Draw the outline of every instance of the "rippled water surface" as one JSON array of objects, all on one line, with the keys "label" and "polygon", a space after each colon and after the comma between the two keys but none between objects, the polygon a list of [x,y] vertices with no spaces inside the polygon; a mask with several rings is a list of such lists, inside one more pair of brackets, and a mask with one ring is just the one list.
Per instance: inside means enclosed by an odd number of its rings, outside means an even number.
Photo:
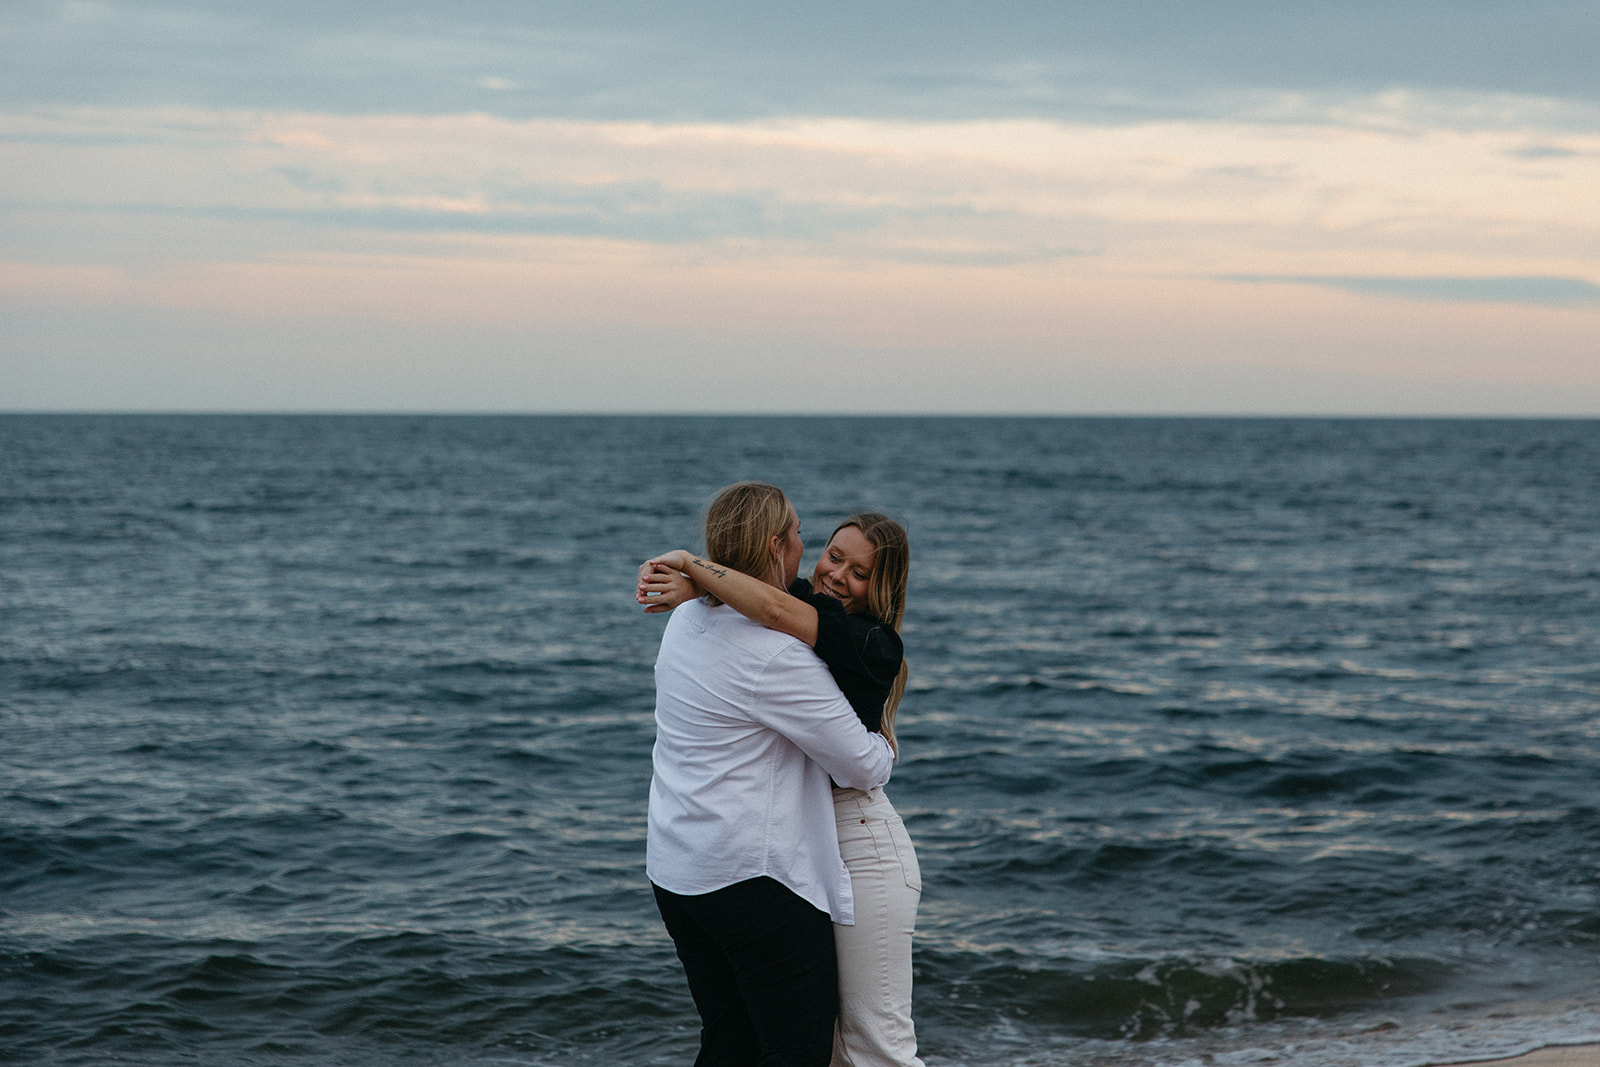
[{"label": "rippled water surface", "polygon": [[632,604],[632,571],[645,554],[695,544],[700,508],[721,483],[756,476],[786,487],[804,518],[809,562],[837,517],[873,505],[905,519],[914,547],[902,761],[889,788],[916,841],[926,882],[916,961],[918,1026],[929,1065],[1282,1063],[1291,1067],[1408,1067],[1600,1035],[1600,423],[1463,421],[0,416],[0,1060],[47,1064],[683,1064],[696,1046],[694,1013],[642,876],[654,654],[662,624]]}]

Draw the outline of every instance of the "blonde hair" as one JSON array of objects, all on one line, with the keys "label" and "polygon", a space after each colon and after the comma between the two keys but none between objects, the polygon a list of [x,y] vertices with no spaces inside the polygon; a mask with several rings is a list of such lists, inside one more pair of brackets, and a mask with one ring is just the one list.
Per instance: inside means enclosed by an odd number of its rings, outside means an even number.
[{"label": "blonde hair", "polygon": [[[708,507],[704,521],[705,555],[711,561],[765,581],[771,581],[775,566],[781,568],[782,562],[773,558],[770,548],[772,538],[787,536],[792,519],[788,499],[781,490],[767,483],[748,481],[727,486],[715,496]],[[708,594],[706,599],[715,607],[723,602]]]},{"label": "blonde hair", "polygon": [[[828,539],[847,527],[856,527],[875,548],[866,597],[866,613],[899,634],[905,617],[910,558],[908,535],[900,523],[880,513],[868,512],[852,516],[840,522]],[[903,658],[900,669],[885,702],[880,732],[886,737],[897,757],[899,751],[893,728],[895,713],[904,693],[908,676],[908,664]]]}]

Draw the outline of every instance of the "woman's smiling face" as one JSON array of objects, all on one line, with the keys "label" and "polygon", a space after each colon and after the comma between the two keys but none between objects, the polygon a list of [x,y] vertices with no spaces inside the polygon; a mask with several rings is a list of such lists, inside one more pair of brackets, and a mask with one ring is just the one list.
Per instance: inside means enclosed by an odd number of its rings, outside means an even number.
[{"label": "woman's smiling face", "polygon": [[841,601],[847,612],[858,613],[867,611],[867,594],[877,549],[856,526],[844,526],[833,535],[815,569],[817,590]]}]

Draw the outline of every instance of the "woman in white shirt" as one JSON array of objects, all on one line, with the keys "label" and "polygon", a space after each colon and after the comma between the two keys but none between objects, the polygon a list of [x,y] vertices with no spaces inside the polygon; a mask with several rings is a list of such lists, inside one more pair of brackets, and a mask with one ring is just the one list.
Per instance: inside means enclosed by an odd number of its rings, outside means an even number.
[{"label": "woman in white shirt", "polygon": [[[755,1063],[818,1066],[829,1063],[839,1002],[834,925],[854,923],[852,884],[839,851],[830,781],[867,792],[888,780],[894,757],[884,736],[866,730],[813,651],[792,636],[765,627],[712,598],[685,603],[668,622],[657,661],[656,739],[649,807],[646,866],[664,922],[672,937],[702,1021],[700,1067]],[[801,552],[798,517],[779,489],[760,483],[739,483],[718,494],[706,517],[707,566],[756,578],[781,594],[797,576]]]}]

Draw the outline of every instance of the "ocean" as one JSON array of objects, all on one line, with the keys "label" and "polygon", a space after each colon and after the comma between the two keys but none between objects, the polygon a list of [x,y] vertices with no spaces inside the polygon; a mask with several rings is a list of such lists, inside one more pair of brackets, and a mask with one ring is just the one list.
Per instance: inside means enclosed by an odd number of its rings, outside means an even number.
[{"label": "ocean", "polygon": [[723,483],[754,477],[784,486],[803,517],[808,567],[838,517],[872,506],[904,520],[913,546],[901,758],[889,790],[916,844],[925,882],[915,959],[917,1028],[929,1067],[1414,1067],[1600,1038],[1600,422],[1460,420],[2,415],[0,432],[0,1061],[44,1065],[688,1065],[698,1024],[643,873],[654,657],[664,621],[632,602],[635,566],[650,553],[697,545],[701,509]]}]

